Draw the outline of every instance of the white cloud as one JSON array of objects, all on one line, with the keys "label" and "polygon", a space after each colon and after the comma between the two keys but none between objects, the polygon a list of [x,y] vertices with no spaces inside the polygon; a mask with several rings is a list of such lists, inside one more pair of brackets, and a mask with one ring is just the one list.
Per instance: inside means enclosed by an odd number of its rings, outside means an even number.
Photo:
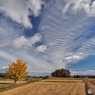
[{"label": "white cloud", "polygon": [[2,69],[8,69],[9,66],[3,66]]},{"label": "white cloud", "polygon": [[75,62],[80,60],[83,59],[84,56],[81,56],[84,54],[80,54],[78,55],[74,55],[68,56],[63,59],[63,63],[65,61],[69,63],[71,62]]},{"label": "white cloud", "polygon": [[27,38],[26,38],[23,36],[20,37],[15,39],[11,42],[2,44],[1,43],[0,48],[6,48],[19,49],[26,48],[35,44],[38,42],[40,42],[42,37],[41,36],[38,32],[37,35],[36,33],[33,37]]},{"label": "white cloud", "polygon": [[0,68],[1,70],[5,70],[3,71],[6,72],[4,71],[8,69],[8,66],[3,66],[1,67]]},{"label": "white cloud", "polygon": [[41,41],[42,37],[41,34],[37,33],[38,34],[35,34],[32,38],[30,42],[32,42],[32,44],[34,44]]},{"label": "white cloud", "polygon": [[7,0],[0,0],[0,12],[6,16],[7,17],[8,17],[14,21],[22,25],[27,28],[30,27],[31,29],[32,25],[31,22],[29,18],[29,16],[34,15],[35,17],[38,16],[41,10],[41,6],[45,3],[41,0],[11,0],[13,1]]},{"label": "white cloud", "polygon": [[43,0],[27,0],[28,4],[28,8],[31,9],[32,13],[34,16],[38,16],[40,14],[41,6],[42,5],[44,4]]},{"label": "white cloud", "polygon": [[45,52],[47,50],[47,46],[45,45],[39,45],[41,46],[37,46],[36,50],[39,52]]},{"label": "white cloud", "polygon": [[95,70],[87,70],[85,71],[71,71],[71,75],[95,75]]}]

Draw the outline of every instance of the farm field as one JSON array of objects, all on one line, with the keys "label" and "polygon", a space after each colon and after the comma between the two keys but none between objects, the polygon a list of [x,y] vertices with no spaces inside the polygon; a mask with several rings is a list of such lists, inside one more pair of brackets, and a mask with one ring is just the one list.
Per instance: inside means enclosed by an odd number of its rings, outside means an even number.
[{"label": "farm field", "polygon": [[[84,80],[86,92],[89,88],[90,90],[91,88],[92,92],[90,95],[95,95],[95,79],[86,79]],[[89,94],[88,93],[88,95],[89,95]]]},{"label": "farm field", "polygon": [[86,80],[85,82],[81,79],[45,79],[47,80],[38,81],[40,82],[30,83],[30,84],[15,88],[11,90],[5,91],[0,93],[0,95],[86,95],[85,86],[85,84]]}]

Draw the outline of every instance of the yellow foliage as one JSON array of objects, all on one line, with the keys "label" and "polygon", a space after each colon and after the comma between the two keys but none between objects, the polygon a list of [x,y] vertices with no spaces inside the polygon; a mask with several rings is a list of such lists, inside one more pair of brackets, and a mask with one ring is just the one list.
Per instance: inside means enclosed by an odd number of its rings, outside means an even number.
[{"label": "yellow foliage", "polygon": [[18,80],[22,78],[26,77],[27,73],[28,75],[26,63],[27,62],[23,62],[23,61],[19,59],[20,60],[16,60],[18,61],[12,63],[11,65],[8,65],[9,67],[6,73],[6,77],[7,77],[14,80],[14,83]]}]

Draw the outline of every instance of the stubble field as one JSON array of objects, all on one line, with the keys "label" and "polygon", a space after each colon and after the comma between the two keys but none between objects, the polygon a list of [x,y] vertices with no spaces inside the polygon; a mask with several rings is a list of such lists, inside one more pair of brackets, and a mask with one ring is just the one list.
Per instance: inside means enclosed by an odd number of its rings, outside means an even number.
[{"label": "stubble field", "polygon": [[56,79],[48,79],[33,83],[30,83],[30,84],[19,87],[16,88],[11,90],[5,91],[0,93],[0,95],[86,95],[85,83],[86,85],[87,83],[86,84],[87,80],[77,79],[58,79],[54,78]]}]

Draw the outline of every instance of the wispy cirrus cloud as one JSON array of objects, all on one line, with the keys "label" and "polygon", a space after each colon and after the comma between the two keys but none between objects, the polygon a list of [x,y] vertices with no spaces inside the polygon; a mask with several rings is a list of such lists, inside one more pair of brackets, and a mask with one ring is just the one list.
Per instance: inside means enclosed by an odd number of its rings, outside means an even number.
[{"label": "wispy cirrus cloud", "polygon": [[[66,67],[71,63],[75,63],[86,58],[86,57],[91,55],[95,55],[95,49],[94,51],[95,44],[94,39],[95,41],[94,30],[90,30],[95,26],[94,19],[88,15],[92,13],[90,13],[86,15],[86,9],[84,10],[85,6],[85,3],[89,4],[89,9],[91,9],[90,7],[94,6],[94,2],[91,2],[91,0],[81,0],[77,1],[67,0],[69,1],[61,0],[55,0],[48,2],[47,6],[46,4],[46,9],[44,9],[42,21],[40,24],[40,28],[39,26],[41,32],[44,37],[44,43],[49,45],[51,43],[53,44],[49,47],[48,48],[48,54],[50,58],[50,60],[53,64],[54,65],[60,67]],[[76,13],[75,15],[74,11],[75,9]],[[82,6],[79,5],[83,4],[82,5]],[[53,7],[52,5],[53,2]],[[84,12],[82,13],[83,10]],[[64,11],[64,15],[63,13]],[[94,18],[94,15],[93,16]]]},{"label": "wispy cirrus cloud", "polygon": [[0,69],[4,70],[8,69],[8,66],[2,66],[4,67],[0,67]]}]

